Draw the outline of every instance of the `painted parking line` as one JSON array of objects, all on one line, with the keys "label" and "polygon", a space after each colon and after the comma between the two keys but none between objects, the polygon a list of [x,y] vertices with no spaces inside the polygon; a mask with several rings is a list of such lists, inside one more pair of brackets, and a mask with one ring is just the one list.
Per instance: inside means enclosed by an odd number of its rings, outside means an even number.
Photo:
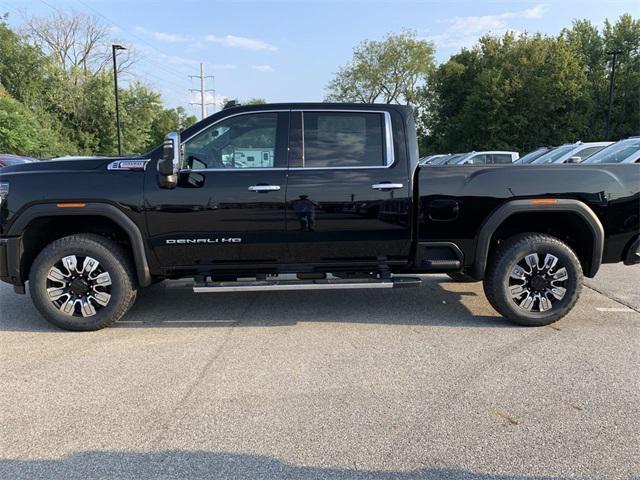
[{"label": "painted parking line", "polygon": [[597,310],[601,312],[635,312],[635,310],[625,307],[614,307],[610,308],[602,307],[596,307],[596,311]]}]

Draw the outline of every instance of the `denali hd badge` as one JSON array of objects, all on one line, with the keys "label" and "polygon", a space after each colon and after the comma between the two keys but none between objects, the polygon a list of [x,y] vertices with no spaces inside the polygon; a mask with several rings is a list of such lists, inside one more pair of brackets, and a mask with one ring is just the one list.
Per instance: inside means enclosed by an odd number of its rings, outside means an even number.
[{"label": "denali hd badge", "polygon": [[203,238],[181,239],[169,239],[165,240],[166,245],[187,244],[213,244],[234,243],[238,243],[242,242],[242,238],[226,237],[222,238]]},{"label": "denali hd badge", "polygon": [[118,160],[112,162],[108,164],[107,169],[110,170],[124,170],[126,171],[131,170],[135,170],[140,171],[145,169],[148,160]]}]

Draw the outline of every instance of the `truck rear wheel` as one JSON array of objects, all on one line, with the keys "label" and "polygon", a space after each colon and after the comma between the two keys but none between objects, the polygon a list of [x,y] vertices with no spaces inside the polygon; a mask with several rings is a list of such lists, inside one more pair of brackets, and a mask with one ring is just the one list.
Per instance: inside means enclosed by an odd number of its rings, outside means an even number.
[{"label": "truck rear wheel", "polygon": [[36,307],[46,320],[63,329],[79,331],[89,331],[101,329],[110,325],[121,318],[131,307],[136,297],[136,287],[133,270],[130,259],[120,245],[102,236],[91,234],[77,234],[58,239],[44,248],[36,258],[32,266],[29,279],[29,288],[31,296]]},{"label": "truck rear wheel", "polygon": [[506,240],[496,249],[489,262],[484,282],[484,291],[491,305],[502,315],[515,323],[526,326],[542,326],[554,323],[569,313],[577,301],[582,288],[583,274],[580,262],[571,248],[556,238],[548,235],[531,233],[516,236]]}]

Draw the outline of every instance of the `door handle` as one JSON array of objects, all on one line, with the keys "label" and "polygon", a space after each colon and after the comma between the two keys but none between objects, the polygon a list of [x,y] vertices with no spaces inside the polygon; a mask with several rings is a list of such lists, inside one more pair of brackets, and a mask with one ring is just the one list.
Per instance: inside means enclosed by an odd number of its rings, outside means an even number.
[{"label": "door handle", "polygon": [[254,185],[254,186],[247,187],[249,191],[260,192],[278,191],[281,187],[277,185]]},{"label": "door handle", "polygon": [[403,188],[403,184],[401,183],[377,183],[379,184],[374,184],[370,187],[373,189],[379,190],[383,190],[398,189]]}]

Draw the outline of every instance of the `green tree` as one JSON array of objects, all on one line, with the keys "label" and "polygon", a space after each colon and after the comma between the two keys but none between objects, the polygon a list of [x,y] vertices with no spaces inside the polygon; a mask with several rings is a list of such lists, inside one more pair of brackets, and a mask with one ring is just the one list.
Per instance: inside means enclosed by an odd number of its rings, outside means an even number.
[{"label": "green tree", "polygon": [[523,151],[545,144],[556,144],[578,139],[588,125],[588,112],[583,104],[587,89],[587,79],[582,64],[564,40],[540,35],[516,35],[509,33],[500,38],[488,36],[481,38],[477,46],[469,50],[464,50],[439,67],[432,89],[426,93],[431,95],[430,108],[424,118],[430,133],[421,141],[424,150],[461,151],[502,148]]},{"label": "green tree", "polygon": [[418,38],[413,31],[404,31],[398,34],[390,34],[382,41],[364,41],[354,49],[352,61],[340,68],[328,86],[327,100],[340,102],[387,103],[401,103],[421,107],[422,96],[417,95],[418,89],[426,84],[435,68],[433,43]]}]

